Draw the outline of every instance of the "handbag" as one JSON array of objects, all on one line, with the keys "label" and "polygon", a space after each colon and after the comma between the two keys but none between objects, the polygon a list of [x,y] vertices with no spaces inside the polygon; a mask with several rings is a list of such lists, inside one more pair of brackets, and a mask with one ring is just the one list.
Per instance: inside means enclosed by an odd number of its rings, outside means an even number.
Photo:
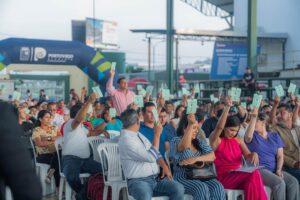
[{"label": "handbag", "polygon": [[186,170],[186,174],[188,179],[195,179],[203,181],[207,181],[216,178],[216,174],[212,162],[204,162],[200,161],[193,164],[185,166]]}]

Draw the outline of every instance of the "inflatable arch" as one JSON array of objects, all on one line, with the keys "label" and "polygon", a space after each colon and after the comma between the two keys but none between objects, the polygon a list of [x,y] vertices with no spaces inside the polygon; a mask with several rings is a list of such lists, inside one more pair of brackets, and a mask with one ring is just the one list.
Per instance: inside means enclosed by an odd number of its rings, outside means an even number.
[{"label": "inflatable arch", "polygon": [[0,41],[0,71],[10,64],[35,64],[58,65],[75,65],[78,67],[93,80],[98,83],[102,91],[105,91],[106,82],[108,81],[111,65],[111,63],[105,59],[103,55],[99,51],[95,51],[94,49],[79,42],[73,41],[62,41],[46,40],[28,39],[11,38]]}]

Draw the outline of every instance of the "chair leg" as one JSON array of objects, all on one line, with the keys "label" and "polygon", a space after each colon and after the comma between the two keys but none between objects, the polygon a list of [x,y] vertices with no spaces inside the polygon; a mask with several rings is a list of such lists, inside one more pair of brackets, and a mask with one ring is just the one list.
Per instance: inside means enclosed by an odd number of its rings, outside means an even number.
[{"label": "chair leg", "polygon": [[108,186],[106,185],[104,186],[103,195],[103,200],[107,200],[108,192]]},{"label": "chair leg", "polygon": [[65,183],[65,195],[66,199],[65,197],[66,200],[71,200],[72,194],[72,190],[68,183],[67,182],[66,180]]},{"label": "chair leg", "polygon": [[112,186],[112,200],[119,200],[119,196],[120,190],[120,189],[122,189],[117,186]]},{"label": "chair leg", "polygon": [[61,177],[60,180],[59,193],[59,200],[62,200],[62,196],[64,188],[64,178]]},{"label": "chair leg", "polygon": [[124,186],[121,190],[122,194],[122,199],[125,200],[127,199],[129,194],[127,194],[126,186],[125,188]]}]

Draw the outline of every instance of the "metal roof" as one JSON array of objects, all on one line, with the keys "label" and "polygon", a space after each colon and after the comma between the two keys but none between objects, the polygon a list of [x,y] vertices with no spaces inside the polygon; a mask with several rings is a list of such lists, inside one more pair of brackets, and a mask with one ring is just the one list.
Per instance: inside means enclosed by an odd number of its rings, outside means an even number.
[{"label": "metal roof", "polygon": [[233,15],[234,11],[234,1],[232,0],[204,0],[210,3],[223,10],[231,15]]},{"label": "metal roof", "polygon": [[234,13],[234,1],[232,0],[180,0],[191,6],[205,15],[209,16],[228,17],[232,17]]},{"label": "metal roof", "polygon": [[[247,33],[245,32],[227,31],[213,31],[209,30],[193,29],[177,29],[175,32],[176,35],[191,36],[198,36],[217,37],[226,37],[243,38],[247,37]],[[289,36],[288,35],[287,33],[259,33],[258,32],[257,37],[261,38],[280,39],[285,39]]]},{"label": "metal roof", "polygon": [[[174,34],[178,36],[192,36],[207,37],[236,38],[243,38],[247,37],[247,33],[246,32],[226,31],[216,31],[197,29],[176,29],[178,30],[174,30]],[[257,34],[258,38],[279,39],[287,39],[289,34],[285,33],[259,33]],[[159,34],[166,34],[166,30],[164,29],[133,29],[131,31],[134,33]]]}]

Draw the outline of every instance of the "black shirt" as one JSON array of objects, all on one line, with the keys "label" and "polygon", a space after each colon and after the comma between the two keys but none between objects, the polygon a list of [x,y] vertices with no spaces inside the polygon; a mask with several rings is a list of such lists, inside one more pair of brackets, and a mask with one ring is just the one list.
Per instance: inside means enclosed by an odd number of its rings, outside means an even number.
[{"label": "black shirt", "polygon": [[[0,138],[1,136],[0,145],[0,175],[1,179],[4,179],[5,184],[10,187],[13,195],[13,200],[42,200],[42,189],[34,168],[31,162],[30,155],[21,139],[23,132],[22,127],[19,125],[17,117],[12,106],[6,103],[0,102]],[[3,199],[3,195],[2,197],[0,193],[0,199]]]},{"label": "black shirt", "polygon": [[214,130],[217,124],[218,120],[216,117],[212,117],[207,119],[206,119],[203,124],[202,127],[201,127],[205,134],[206,138],[208,138],[213,130]]},{"label": "black shirt", "polygon": [[243,77],[246,82],[249,83],[254,80],[254,75],[251,71],[251,73],[245,73]]}]

